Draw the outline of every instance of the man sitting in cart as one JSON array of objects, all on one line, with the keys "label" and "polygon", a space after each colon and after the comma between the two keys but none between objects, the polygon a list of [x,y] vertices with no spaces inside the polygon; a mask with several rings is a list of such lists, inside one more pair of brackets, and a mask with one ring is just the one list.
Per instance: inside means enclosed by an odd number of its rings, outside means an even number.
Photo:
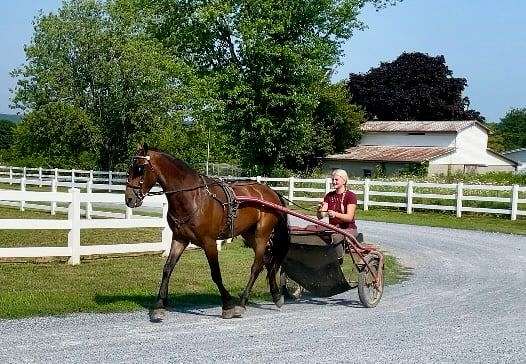
[{"label": "man sitting in cart", "polygon": [[356,194],[347,189],[348,176],[345,170],[341,169],[335,169],[331,175],[334,190],[326,194],[323,201],[319,207],[317,217],[321,219],[328,215],[329,219],[329,223],[349,232],[353,236],[357,236],[357,229],[355,221],[355,213],[357,205],[357,199]]}]

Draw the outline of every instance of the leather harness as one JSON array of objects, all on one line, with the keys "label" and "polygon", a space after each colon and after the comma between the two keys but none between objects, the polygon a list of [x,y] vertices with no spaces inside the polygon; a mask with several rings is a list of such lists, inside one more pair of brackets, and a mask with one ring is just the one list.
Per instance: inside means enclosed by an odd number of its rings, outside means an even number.
[{"label": "leather harness", "polygon": [[[141,175],[138,187],[128,182],[127,186],[131,188],[136,196],[141,200],[148,196],[153,195],[170,194],[194,190],[200,188],[204,188],[209,196],[215,200],[221,205],[226,216],[225,223],[218,236],[218,239],[226,239],[234,237],[234,226],[239,204],[234,191],[230,184],[220,179],[209,177],[199,174],[199,176],[203,182],[203,184],[198,186],[170,191],[149,192],[145,194],[142,193],[142,188],[144,175]],[[169,212],[170,217],[177,226],[181,226],[189,222],[191,219],[199,209],[195,208],[190,214],[182,218],[178,218]],[[225,195],[226,201],[221,201],[216,194],[211,192],[209,188],[212,185],[217,185],[221,188]],[[142,167],[150,167],[154,173],[158,174],[154,167],[150,162],[149,156],[134,156],[133,159],[141,159],[145,160],[145,163],[138,165]],[[212,179],[213,183],[207,183],[206,178]]]}]

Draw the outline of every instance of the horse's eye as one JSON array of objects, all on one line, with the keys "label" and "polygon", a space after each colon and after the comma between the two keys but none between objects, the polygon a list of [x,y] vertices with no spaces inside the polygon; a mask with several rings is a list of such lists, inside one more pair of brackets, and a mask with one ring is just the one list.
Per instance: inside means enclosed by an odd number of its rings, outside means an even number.
[{"label": "horse's eye", "polygon": [[142,175],[144,172],[144,166],[140,165],[136,165],[135,168],[135,174],[138,175]]}]

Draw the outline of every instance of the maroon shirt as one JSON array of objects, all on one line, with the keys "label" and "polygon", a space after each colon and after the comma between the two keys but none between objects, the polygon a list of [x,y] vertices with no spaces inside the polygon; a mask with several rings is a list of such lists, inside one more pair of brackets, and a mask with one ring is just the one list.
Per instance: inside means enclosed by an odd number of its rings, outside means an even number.
[{"label": "maroon shirt", "polygon": [[[357,199],[356,194],[351,191],[347,191],[341,194],[337,194],[335,191],[331,191],[324,196],[324,200],[328,205],[328,210],[332,210],[341,213],[346,213],[347,205],[352,204],[357,205]],[[345,222],[337,218],[329,218],[329,223],[333,225],[337,226],[342,229],[356,229],[356,226],[354,218],[351,222]],[[342,204],[343,206],[343,212],[342,209]]]}]

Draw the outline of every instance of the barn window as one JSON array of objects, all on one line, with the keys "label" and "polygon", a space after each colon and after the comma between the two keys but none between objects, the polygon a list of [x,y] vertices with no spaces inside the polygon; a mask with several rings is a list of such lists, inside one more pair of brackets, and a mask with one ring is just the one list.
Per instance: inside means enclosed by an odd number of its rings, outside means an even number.
[{"label": "barn window", "polygon": [[408,135],[425,135],[425,133],[423,132],[409,132]]},{"label": "barn window", "polygon": [[372,170],[368,169],[363,169],[363,177],[372,177]]}]

